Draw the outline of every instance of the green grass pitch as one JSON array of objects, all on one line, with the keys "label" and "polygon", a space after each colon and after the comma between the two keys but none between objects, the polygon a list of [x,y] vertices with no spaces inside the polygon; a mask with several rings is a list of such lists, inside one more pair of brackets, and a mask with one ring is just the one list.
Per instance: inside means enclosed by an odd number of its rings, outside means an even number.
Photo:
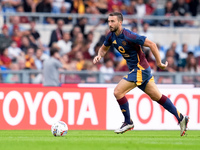
[{"label": "green grass pitch", "polygon": [[49,130],[0,130],[0,150],[63,150],[123,150],[200,150],[200,131],[187,131],[187,135],[183,137],[180,137],[180,131],[129,131],[123,134],[116,134],[112,131],[85,131],[83,130],[79,131],[73,130],[69,130],[67,135],[64,137],[54,137]]}]

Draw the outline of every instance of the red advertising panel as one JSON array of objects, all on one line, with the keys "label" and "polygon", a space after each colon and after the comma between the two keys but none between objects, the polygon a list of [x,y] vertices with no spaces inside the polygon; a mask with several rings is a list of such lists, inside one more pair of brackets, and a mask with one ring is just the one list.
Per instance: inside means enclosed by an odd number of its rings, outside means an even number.
[{"label": "red advertising panel", "polygon": [[50,127],[55,121],[61,120],[67,123],[70,130],[75,129],[105,130],[106,128],[106,88],[75,88],[53,87],[20,87],[18,88],[6,87],[0,89],[0,129],[50,129]]}]

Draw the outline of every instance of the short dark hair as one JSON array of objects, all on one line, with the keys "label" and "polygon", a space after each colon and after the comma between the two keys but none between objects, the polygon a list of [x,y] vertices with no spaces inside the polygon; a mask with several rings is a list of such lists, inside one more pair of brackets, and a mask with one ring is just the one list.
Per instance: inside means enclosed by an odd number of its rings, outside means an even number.
[{"label": "short dark hair", "polygon": [[59,52],[58,49],[54,48],[51,48],[50,51],[50,56],[53,56],[54,54]]},{"label": "short dark hair", "polygon": [[117,16],[119,21],[123,21],[123,17],[122,13],[118,12],[112,12],[114,13],[110,13],[109,16]]}]

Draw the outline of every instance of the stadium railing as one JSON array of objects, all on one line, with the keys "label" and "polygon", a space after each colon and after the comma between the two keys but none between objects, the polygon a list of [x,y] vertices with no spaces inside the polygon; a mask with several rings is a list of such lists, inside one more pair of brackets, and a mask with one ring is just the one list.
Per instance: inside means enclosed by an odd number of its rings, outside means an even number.
[{"label": "stadium railing", "polygon": [[[108,83],[104,78],[105,76],[110,78],[110,83],[118,83],[124,75],[125,75],[129,72],[116,72],[113,74],[108,73],[104,73],[97,71],[98,72],[84,71],[60,71],[60,82],[63,83]],[[200,85],[200,73],[180,72],[176,72],[172,73],[168,72],[155,72],[153,73],[155,81],[155,82],[161,84],[194,84],[194,85],[199,87]],[[16,71],[7,70],[3,71],[0,71],[0,83],[37,83],[42,83],[42,76],[43,72],[38,70],[22,70]],[[10,74],[11,76],[13,75],[17,76],[18,80],[16,81],[9,80],[9,79]],[[74,79],[74,80],[69,77],[74,75],[78,76]]]},{"label": "stadium railing", "polygon": [[[9,21],[9,16],[22,16],[33,17],[38,18],[38,23],[44,24],[44,18],[48,17],[59,18],[71,18],[72,20],[72,24],[76,24],[78,18],[83,18],[81,17],[90,18],[94,18],[94,14],[84,14],[66,13],[58,13],[60,14],[54,13],[27,13],[29,12],[23,13],[8,13],[0,12],[0,16],[5,17],[5,23],[9,24],[10,20]],[[155,16],[153,15],[149,16],[145,16],[141,18],[135,15],[124,15],[124,19],[136,19],[139,26],[141,25],[142,20],[156,20],[160,21],[165,20],[169,20],[170,22],[170,27],[174,28],[174,22],[175,20],[188,21],[194,21],[197,23],[196,26],[200,27],[200,16],[193,17],[191,16],[186,16],[188,17],[182,16]],[[95,18],[102,19],[107,19],[108,15],[99,14],[95,14]]]}]

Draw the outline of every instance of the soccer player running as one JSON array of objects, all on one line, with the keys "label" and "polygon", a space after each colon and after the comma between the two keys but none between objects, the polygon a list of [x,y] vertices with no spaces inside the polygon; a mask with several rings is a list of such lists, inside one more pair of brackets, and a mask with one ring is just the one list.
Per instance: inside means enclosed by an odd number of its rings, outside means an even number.
[{"label": "soccer player running", "polygon": [[123,133],[134,128],[134,124],[130,117],[129,105],[125,94],[131,90],[136,87],[140,88],[142,90],[151,97],[151,99],[155,101],[161,105],[176,117],[180,125],[180,134],[181,136],[185,135],[186,130],[189,119],[189,116],[183,116],[176,108],[169,98],[161,94],[156,85],[153,77],[151,73],[151,70],[143,52],[140,46],[145,46],[150,48],[152,52],[156,59],[157,66],[162,69],[166,68],[169,62],[162,63],[158,49],[155,43],[151,41],[147,38],[145,36],[141,36],[127,29],[122,28],[123,16],[120,12],[115,12],[108,15],[108,23],[110,30],[103,44],[98,51],[98,55],[94,57],[93,62],[95,64],[100,61],[101,58],[105,56],[111,45],[113,44],[115,48],[119,51],[127,62],[128,67],[130,71],[129,74],[125,75],[121,81],[118,84],[114,90],[114,95],[116,98],[119,105],[124,116],[125,120],[121,127],[115,130],[115,133]]}]

